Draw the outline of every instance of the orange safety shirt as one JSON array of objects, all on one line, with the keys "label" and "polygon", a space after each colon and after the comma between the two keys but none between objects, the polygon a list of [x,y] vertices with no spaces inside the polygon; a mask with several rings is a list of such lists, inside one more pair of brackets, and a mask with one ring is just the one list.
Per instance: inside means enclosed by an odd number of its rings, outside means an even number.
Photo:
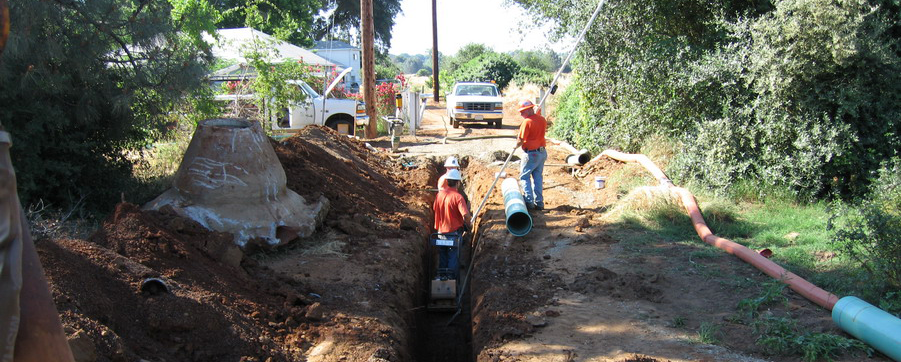
[{"label": "orange safety shirt", "polygon": [[545,118],[538,114],[534,114],[528,117],[521,123],[518,138],[524,140],[522,147],[523,149],[528,151],[537,149],[546,145],[545,136],[547,122]]},{"label": "orange safety shirt", "polygon": [[434,204],[433,209],[435,216],[434,228],[440,233],[446,233],[456,231],[464,225],[464,216],[470,213],[463,197],[456,189],[448,187],[439,191]]}]

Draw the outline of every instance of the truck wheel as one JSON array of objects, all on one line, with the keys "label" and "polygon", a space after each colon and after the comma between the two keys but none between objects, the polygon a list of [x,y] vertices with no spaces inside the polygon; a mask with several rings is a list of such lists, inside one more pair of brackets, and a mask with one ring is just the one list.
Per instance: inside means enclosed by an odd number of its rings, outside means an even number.
[{"label": "truck wheel", "polygon": [[454,118],[452,118],[451,121],[452,127],[455,128],[459,128],[460,126],[460,121]]},{"label": "truck wheel", "polygon": [[498,129],[502,128],[502,120],[498,120],[494,121],[494,128]]},{"label": "truck wheel", "polygon": [[340,133],[354,135],[354,124],[353,117],[348,116],[346,117],[335,117],[327,121],[325,125],[330,128],[334,129]]}]

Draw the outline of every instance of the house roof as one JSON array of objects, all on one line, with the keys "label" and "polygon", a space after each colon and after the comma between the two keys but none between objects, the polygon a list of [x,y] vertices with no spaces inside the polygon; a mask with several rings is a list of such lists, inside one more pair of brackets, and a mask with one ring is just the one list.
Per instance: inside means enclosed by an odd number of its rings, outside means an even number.
[{"label": "house roof", "polygon": [[313,50],[343,50],[347,49],[356,50],[360,50],[360,49],[342,41],[315,41],[314,45]]},{"label": "house roof", "polygon": [[253,41],[259,41],[274,53],[277,52],[276,61],[284,61],[289,59],[300,60],[308,64],[326,66],[335,66],[336,64],[310,51],[289,43],[257,30],[250,28],[234,28],[232,29],[218,29],[217,33],[220,40],[216,41],[210,36],[207,40],[214,44],[212,52],[215,57],[221,59],[230,59],[244,62],[248,61],[242,55],[246,49],[250,47]]}]

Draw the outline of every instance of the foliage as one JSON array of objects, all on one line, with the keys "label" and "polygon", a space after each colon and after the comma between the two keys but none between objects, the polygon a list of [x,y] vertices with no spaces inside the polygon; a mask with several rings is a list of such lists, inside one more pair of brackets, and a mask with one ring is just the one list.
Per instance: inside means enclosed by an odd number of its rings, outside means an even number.
[{"label": "foliage", "polygon": [[528,84],[528,83],[546,86],[550,85],[553,77],[551,73],[540,69],[532,68],[521,68],[514,76],[512,81],[518,84]]},{"label": "foliage", "polygon": [[556,72],[562,63],[562,60],[558,54],[550,50],[538,51],[530,51],[516,50],[511,55],[520,66],[524,68],[530,68],[547,72]]},{"label": "foliage", "polygon": [[[901,113],[896,106],[901,98],[901,66],[896,5],[875,8],[863,0],[792,0],[714,3],[694,0],[675,2],[656,0],[645,3],[614,1],[605,5],[597,24],[589,32],[574,63],[580,81],[560,101],[569,105],[558,109],[556,127],[574,127],[554,132],[579,139],[578,147],[609,146],[632,152],[654,137],[661,136],[679,142],[678,157],[667,170],[679,178],[700,180],[704,186],[723,191],[742,179],[790,188],[800,198],[819,196],[833,190],[847,196],[862,193],[872,170],[877,168],[880,161],[897,154],[901,140]],[[582,0],[575,4],[538,0],[517,0],[525,7],[558,24],[561,31],[581,30],[595,1]]]},{"label": "foliage", "polygon": [[466,63],[454,72],[454,78],[459,81],[495,81],[500,89],[504,89],[512,81],[514,76],[519,72],[519,65],[509,55],[496,53],[489,53],[478,56]]},{"label": "foliage", "polygon": [[393,63],[388,55],[384,53],[376,53],[375,56],[375,71],[374,69],[376,79],[392,79],[399,74],[403,73],[397,65]]},{"label": "foliage", "polygon": [[776,317],[771,315],[759,318],[752,324],[758,337],[756,343],[765,349],[768,354],[801,354],[804,361],[815,361],[823,359],[829,361],[841,353],[857,351],[865,351],[868,355],[872,354],[872,349],[862,342],[855,339],[850,339],[836,335],[825,333],[803,333],[798,330],[795,319],[781,317]]},{"label": "foliage", "polygon": [[376,103],[377,113],[381,115],[395,115],[396,103],[395,96],[400,93],[407,87],[406,79],[401,73],[394,78],[398,82],[385,82],[376,86]]},{"label": "foliage", "polygon": [[715,344],[719,343],[720,326],[714,323],[706,322],[702,322],[697,333],[698,335],[698,340],[702,343],[711,344]]},{"label": "foliage", "polygon": [[[288,60],[276,62],[272,59],[278,56],[270,52],[267,47],[254,43],[252,48],[247,50],[244,54],[249,66],[255,70],[255,76],[249,84],[258,105],[268,105],[268,109],[282,109],[288,107],[293,103],[305,101],[308,95],[296,84],[290,81],[297,80],[303,80],[312,81],[310,74],[314,71],[313,66],[304,63],[300,60]],[[318,82],[314,82],[311,86],[316,86]],[[314,70],[325,71],[321,68]]]},{"label": "foliage", "polygon": [[781,303],[787,306],[788,299],[782,292],[787,285],[780,281],[769,281],[762,284],[763,290],[761,295],[755,298],[749,298],[741,300],[738,305],[738,309],[749,317],[754,318],[758,313],[760,308],[764,306],[771,305],[775,303]]},{"label": "foliage", "polygon": [[120,198],[120,192],[133,182],[130,178],[132,164],[124,151],[142,146],[150,139],[165,133],[170,125],[168,120],[160,116],[172,111],[181,98],[202,87],[202,80],[209,62],[207,45],[199,40],[198,29],[211,29],[212,23],[203,21],[211,12],[202,3],[189,1],[161,2],[102,0],[83,2],[25,0],[11,3],[12,33],[0,63],[0,121],[12,135],[14,146],[12,154],[23,204],[30,204],[42,199],[53,207],[68,208],[84,196],[87,210],[105,209]]},{"label": "foliage", "polygon": [[[312,39],[308,36],[312,33],[314,15],[318,13],[320,2],[316,0],[220,0],[211,3],[221,12],[222,16],[216,24],[220,28],[226,28],[249,27],[274,36],[279,39],[303,46],[312,45]],[[359,11],[359,4],[356,9]]]},{"label": "foliage", "polygon": [[431,68],[423,68],[416,72],[416,75],[421,76],[428,76],[432,75],[432,73]]},{"label": "foliage", "polygon": [[901,205],[901,159],[897,158],[885,163],[879,172],[879,176],[874,183],[870,200],[865,200],[855,207],[835,202],[829,225],[833,233],[832,240],[834,245],[857,261],[876,280],[883,281],[895,288],[901,288]]},{"label": "foliage", "polygon": [[[344,39],[358,38],[360,31],[360,17],[361,7],[360,0],[332,0],[322,1],[313,28],[313,33],[316,39],[322,40],[330,37]],[[383,51],[387,51],[391,46],[392,29],[395,23],[394,19],[401,11],[400,0],[373,0],[373,26],[375,46]],[[316,10],[312,14],[317,14]]]},{"label": "foliage", "polygon": [[465,64],[482,55],[495,53],[491,48],[483,44],[477,43],[468,43],[458,50],[458,52],[453,56],[441,57],[439,69],[442,70],[446,70],[450,73],[454,73]]}]

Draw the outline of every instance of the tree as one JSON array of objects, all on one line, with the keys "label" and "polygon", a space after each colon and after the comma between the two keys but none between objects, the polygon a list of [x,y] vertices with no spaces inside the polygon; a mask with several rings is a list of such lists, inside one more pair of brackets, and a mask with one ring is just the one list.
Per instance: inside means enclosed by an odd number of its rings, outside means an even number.
[{"label": "tree", "polygon": [[[313,33],[315,38],[321,40],[329,36],[333,38],[348,39],[358,38],[360,23],[360,0],[329,0],[324,1],[319,13],[326,15],[317,17],[313,26]],[[375,46],[385,53],[391,46],[391,32],[395,24],[394,19],[401,11],[400,0],[373,0],[373,19]]]},{"label": "tree", "polygon": [[313,16],[318,13],[321,3],[317,0],[215,0],[214,5],[222,14],[222,18],[215,24],[220,28],[250,27],[273,35],[278,38],[302,46],[311,46],[313,40],[310,35],[313,29]]},{"label": "tree", "polygon": [[0,121],[12,135],[14,144],[13,161],[16,166],[20,195],[26,204],[42,199],[60,207],[71,206],[83,197],[87,205],[104,209],[119,199],[119,193],[130,180],[131,163],[124,152],[131,147],[142,146],[151,135],[163,133],[167,126],[163,117],[184,96],[193,90],[201,89],[209,60],[208,46],[200,40],[198,29],[213,30],[212,21],[203,21],[216,13],[205,2],[193,0],[167,2],[163,1],[119,0],[66,1],[21,0],[11,3],[12,29],[10,40],[0,61]]},{"label": "tree", "polygon": [[484,54],[491,54],[495,53],[491,48],[483,44],[475,43],[471,43],[464,45],[453,57],[445,57],[442,61],[440,69],[446,69],[448,72],[453,73],[459,68],[470,61]]}]

